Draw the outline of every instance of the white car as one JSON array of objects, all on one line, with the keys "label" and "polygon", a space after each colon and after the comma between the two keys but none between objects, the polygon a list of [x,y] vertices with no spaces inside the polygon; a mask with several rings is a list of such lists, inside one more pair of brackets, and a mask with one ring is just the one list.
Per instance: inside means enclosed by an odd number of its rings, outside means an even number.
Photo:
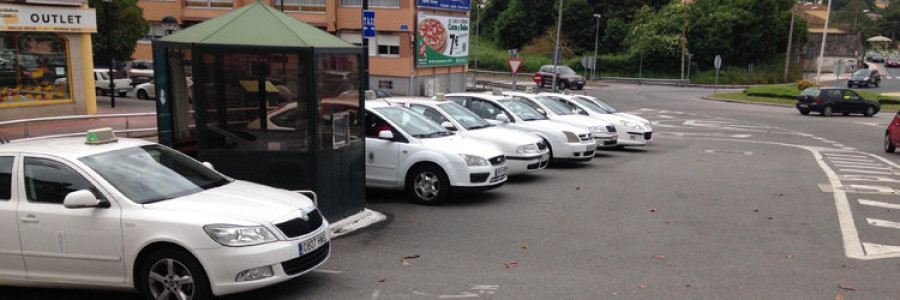
[{"label": "white car", "polygon": [[549,119],[588,129],[596,140],[598,148],[611,148],[617,145],[618,134],[615,126],[608,122],[594,118],[574,113],[571,109],[554,100],[548,98],[542,95],[532,93],[514,92],[503,92],[503,94],[521,102],[533,108],[548,117]]},{"label": "white car", "polygon": [[609,113],[598,106],[594,103],[581,96],[568,95],[551,93],[540,93],[550,98],[556,100],[570,108],[590,117],[595,118],[609,122],[615,125],[619,136],[618,141],[618,147],[631,146],[643,146],[652,141],[653,134],[653,130],[648,121],[645,123],[626,117]]},{"label": "white car", "polygon": [[302,194],[230,178],[175,150],[139,139],[114,139],[111,129],[89,132],[87,138],[61,138],[15,141],[0,146],[0,220],[0,285],[117,289],[136,289],[149,299],[203,299],[255,289],[291,279],[314,269],[326,261],[330,255],[328,223],[311,200]]},{"label": "white car", "polygon": [[[610,105],[606,102],[598,98],[593,96],[583,95],[575,95],[575,97],[587,100],[595,104],[600,107],[593,107],[594,111],[599,113],[604,112],[631,119],[639,122],[652,131],[652,125],[650,121],[642,117],[632,114],[622,112]],[[589,108],[593,108],[589,105],[585,106]]]},{"label": "white car", "polygon": [[461,136],[491,145],[503,152],[506,157],[510,175],[522,174],[546,168],[549,163],[549,150],[543,140],[535,135],[492,125],[487,121],[456,103],[449,101],[437,101],[426,98],[402,97],[392,97],[385,100],[395,103],[400,103]]},{"label": "white car", "polygon": [[379,100],[366,101],[366,187],[404,189],[417,202],[424,204],[438,204],[446,201],[451,193],[486,190],[498,187],[507,181],[508,170],[506,159],[502,152],[488,145],[458,136],[421,115],[405,107]]},{"label": "white car", "polygon": [[[110,80],[111,80],[108,70],[104,69],[94,69],[95,88],[98,95],[111,95]],[[112,83],[114,83],[114,92],[118,94],[118,96],[122,97],[126,96],[128,91],[132,90],[131,79],[125,78],[112,78]]]},{"label": "white car", "polygon": [[[135,92],[135,96],[139,99],[151,99],[156,97],[155,92],[155,78],[154,80],[146,83],[140,84],[134,87]],[[191,91],[193,83],[191,77],[186,77],[187,88],[189,97],[191,97],[192,93]]]},{"label": "white car", "polygon": [[508,97],[500,95],[492,95],[477,93],[456,93],[446,95],[447,99],[461,105],[481,117],[503,127],[535,134],[545,140],[549,147],[552,162],[586,162],[593,159],[596,149],[596,141],[587,129],[551,120],[525,104]]}]

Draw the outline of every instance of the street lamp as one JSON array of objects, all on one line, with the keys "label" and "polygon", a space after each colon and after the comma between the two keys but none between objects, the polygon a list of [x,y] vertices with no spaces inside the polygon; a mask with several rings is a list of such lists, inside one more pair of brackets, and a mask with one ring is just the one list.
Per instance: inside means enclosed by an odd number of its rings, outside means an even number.
[{"label": "street lamp", "polygon": [[563,0],[560,0],[559,5],[558,21],[556,38],[553,56],[554,70],[553,78],[551,88],[555,91],[557,91],[558,63],[559,65],[559,42],[561,26],[561,19],[563,3]]},{"label": "street lamp", "polygon": [[598,19],[597,20],[596,32],[595,37],[595,45],[592,68],[591,77],[592,81],[595,78],[597,61],[596,63],[597,57],[597,51],[599,32],[600,21],[602,16],[600,15],[602,14],[593,14],[594,18]]},{"label": "street lamp", "polygon": [[111,108],[115,108],[115,85],[113,76],[115,61],[113,57],[111,35],[112,37],[112,20],[111,11],[113,7],[113,0],[103,0],[103,2],[106,2],[106,14],[107,36],[107,53],[109,60],[109,69],[108,73],[109,81],[109,89]]},{"label": "street lamp", "polygon": [[174,16],[170,15],[166,15],[161,21],[165,34],[166,35],[172,34],[176,29],[178,26],[178,21]]},{"label": "street lamp", "polygon": [[474,63],[475,73],[473,81],[473,89],[476,88],[477,83],[478,71],[478,61],[479,37],[480,11],[484,6],[484,4],[478,4],[476,12],[476,32],[475,37],[476,41],[475,50],[475,61]]}]

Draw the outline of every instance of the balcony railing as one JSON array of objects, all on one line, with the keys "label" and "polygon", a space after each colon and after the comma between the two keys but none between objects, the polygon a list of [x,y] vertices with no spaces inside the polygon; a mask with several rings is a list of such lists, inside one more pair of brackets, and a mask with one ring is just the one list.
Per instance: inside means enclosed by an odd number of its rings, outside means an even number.
[{"label": "balcony railing", "polygon": [[273,7],[280,10],[283,6],[283,10],[287,12],[320,12],[324,13],[326,10],[326,5],[325,0],[273,0]]},{"label": "balcony railing", "polygon": [[185,7],[190,8],[233,8],[233,0],[185,0]]},{"label": "balcony railing", "polygon": [[[369,0],[369,7],[378,8],[400,8],[400,0]],[[345,7],[362,7],[362,0],[341,0],[341,5]]]}]

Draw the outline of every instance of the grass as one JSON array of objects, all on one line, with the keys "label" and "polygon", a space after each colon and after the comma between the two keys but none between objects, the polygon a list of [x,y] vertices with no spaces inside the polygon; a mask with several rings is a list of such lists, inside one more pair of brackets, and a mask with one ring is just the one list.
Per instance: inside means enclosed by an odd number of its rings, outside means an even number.
[{"label": "grass", "polygon": [[[782,98],[787,99],[795,102],[797,97],[801,94],[802,91],[792,84],[777,84],[775,85],[759,85],[753,86],[742,92],[748,96],[751,96]],[[900,104],[900,98],[880,95],[880,94],[864,90],[854,89],[854,91],[864,98],[877,101],[883,105]]]}]

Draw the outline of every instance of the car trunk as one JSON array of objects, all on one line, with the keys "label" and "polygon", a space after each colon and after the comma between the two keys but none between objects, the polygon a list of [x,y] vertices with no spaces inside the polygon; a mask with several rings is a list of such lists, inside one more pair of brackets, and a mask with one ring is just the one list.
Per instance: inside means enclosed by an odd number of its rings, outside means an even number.
[{"label": "car trunk", "polygon": [[798,102],[801,103],[814,103],[816,98],[819,97],[820,92],[821,91],[817,90],[814,92],[810,92],[804,91],[798,98]]}]

